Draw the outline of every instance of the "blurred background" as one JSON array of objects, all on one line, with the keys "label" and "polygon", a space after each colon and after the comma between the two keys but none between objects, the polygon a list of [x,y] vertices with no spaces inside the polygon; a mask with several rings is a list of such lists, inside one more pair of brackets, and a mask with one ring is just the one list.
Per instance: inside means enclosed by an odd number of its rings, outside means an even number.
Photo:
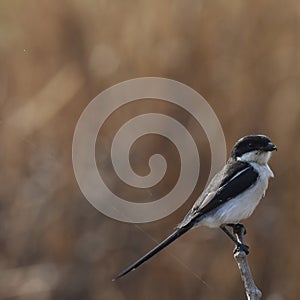
[{"label": "blurred background", "polygon": [[[137,225],[124,223],[108,218],[96,210],[83,196],[77,184],[73,171],[71,158],[73,133],[79,116],[88,103],[101,91],[121,81],[143,76],[159,76],[177,80],[195,89],[209,102],[221,122],[229,150],[240,136],[253,133],[262,133],[270,136],[279,149],[273,156],[270,164],[276,176],[271,182],[268,193],[251,218],[245,222],[248,232],[246,240],[252,249],[248,258],[258,287],[263,291],[264,300],[298,299],[300,291],[300,244],[299,235],[300,217],[299,152],[300,98],[300,5],[298,0],[252,1],[191,1],[143,1],[73,0],[51,1],[13,1],[1,0],[0,5],[0,142],[1,175],[0,203],[0,299],[40,300],[57,299],[131,299],[245,299],[242,282],[232,255],[233,245],[220,230],[200,229],[191,231],[148,263],[120,281],[111,282],[112,277],[155,245],[159,241],[168,235],[189,209],[205,185],[210,163],[210,152],[205,135],[189,116],[169,106],[160,107],[164,112],[179,118],[194,134],[201,153],[201,179],[189,200],[176,212],[159,221]],[[162,140],[154,137],[136,149],[136,153],[153,145],[152,153],[159,150],[172,156],[177,153]],[[114,116],[116,125],[147,107],[151,111],[158,109],[157,105],[146,102],[133,112],[130,108]],[[153,194],[157,197],[173,184],[177,173],[170,170],[170,178]],[[98,140],[97,148],[109,161],[109,152]],[[111,131],[106,127],[102,141],[109,141]],[[147,165],[144,160],[140,172]]]}]

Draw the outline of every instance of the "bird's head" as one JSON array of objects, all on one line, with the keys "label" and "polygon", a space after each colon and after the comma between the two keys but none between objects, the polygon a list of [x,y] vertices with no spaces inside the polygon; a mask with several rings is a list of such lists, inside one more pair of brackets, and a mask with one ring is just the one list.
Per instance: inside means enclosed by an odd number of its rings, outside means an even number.
[{"label": "bird's head", "polygon": [[231,158],[241,161],[251,162],[255,162],[261,164],[266,164],[271,156],[271,152],[277,149],[276,145],[273,144],[267,136],[263,135],[248,135],[238,140],[234,146],[231,154]]}]

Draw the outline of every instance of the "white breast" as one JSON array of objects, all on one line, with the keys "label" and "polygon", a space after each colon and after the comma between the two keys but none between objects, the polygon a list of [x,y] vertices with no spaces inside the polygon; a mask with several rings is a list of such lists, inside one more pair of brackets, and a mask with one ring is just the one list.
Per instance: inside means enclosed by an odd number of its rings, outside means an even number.
[{"label": "white breast", "polygon": [[218,209],[201,220],[199,224],[210,227],[218,227],[223,224],[232,223],[239,223],[239,221],[247,218],[251,215],[258,204],[262,198],[264,196],[268,186],[268,182],[270,177],[274,177],[273,173],[268,164],[262,165],[252,162],[251,165],[258,173],[259,177],[256,182],[252,187],[241,194],[237,198],[232,199],[225,203]]}]

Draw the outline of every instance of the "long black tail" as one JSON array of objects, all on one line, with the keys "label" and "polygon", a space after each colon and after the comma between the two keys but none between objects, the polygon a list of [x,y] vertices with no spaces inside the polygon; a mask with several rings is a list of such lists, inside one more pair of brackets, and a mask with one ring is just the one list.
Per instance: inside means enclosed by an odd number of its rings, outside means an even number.
[{"label": "long black tail", "polygon": [[113,280],[115,280],[125,275],[135,269],[142,264],[152,257],[178,238],[189,230],[189,229],[193,227],[190,223],[186,226],[178,229],[163,241],[150,251],[130,266],[117,275]]}]

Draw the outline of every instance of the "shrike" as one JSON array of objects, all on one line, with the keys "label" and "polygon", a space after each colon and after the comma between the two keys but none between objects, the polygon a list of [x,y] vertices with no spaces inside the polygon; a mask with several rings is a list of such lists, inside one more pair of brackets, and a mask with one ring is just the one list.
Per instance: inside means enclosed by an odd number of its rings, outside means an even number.
[{"label": "shrike", "polygon": [[234,229],[238,226],[243,226],[240,221],[249,217],[253,212],[267,190],[269,178],[274,176],[268,164],[272,151],[277,150],[277,148],[266,135],[250,135],[244,137],[237,141],[233,148],[229,159],[221,171],[216,174],[202,194],[196,201],[181,223],[177,226],[176,231],[129,267],[117,275],[115,279],[122,277],[139,266],[185,233],[192,228],[197,226],[202,225],[212,228],[221,228],[231,239],[236,245],[236,250],[243,250],[248,254],[248,246],[239,242],[231,232],[225,227],[228,226]]}]

